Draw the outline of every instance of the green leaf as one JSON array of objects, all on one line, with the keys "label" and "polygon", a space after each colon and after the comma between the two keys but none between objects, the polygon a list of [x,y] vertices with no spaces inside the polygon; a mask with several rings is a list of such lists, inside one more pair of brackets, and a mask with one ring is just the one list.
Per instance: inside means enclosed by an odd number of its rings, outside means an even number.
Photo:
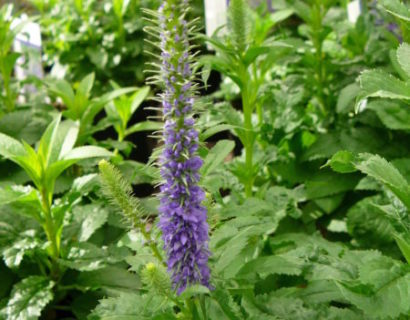
[{"label": "green leaf", "polygon": [[406,260],[409,265],[410,263],[410,241],[405,239],[405,237],[401,235],[394,235],[394,237],[399,248]]},{"label": "green leaf", "polygon": [[209,294],[211,293],[209,289],[207,287],[200,285],[193,285],[191,286],[190,286],[186,289],[184,291],[180,296],[180,298],[184,300],[187,299],[194,297],[198,295]]},{"label": "green leaf", "polygon": [[382,5],[386,11],[393,15],[394,16],[406,22],[410,22],[410,11],[408,7],[407,7],[405,3],[398,0],[382,0]]},{"label": "green leaf", "polygon": [[368,97],[373,97],[393,99],[397,99],[410,100],[410,84],[404,82],[380,70],[372,70],[368,71],[364,71],[359,78],[360,83],[363,90],[363,98]]},{"label": "green leaf", "polygon": [[341,173],[349,173],[353,172],[357,170],[352,163],[354,159],[354,154],[348,151],[340,151],[335,154],[332,157],[327,163],[326,165],[330,165],[331,168],[335,171]]},{"label": "green leaf", "polygon": [[402,315],[408,315],[410,311],[410,304],[407,302],[410,301],[410,270],[408,265],[404,265],[387,257],[382,256],[377,259],[375,259],[361,265],[359,269],[360,281],[365,284],[365,287],[361,286],[356,286],[343,282],[338,285],[343,295],[346,299],[365,312],[366,315],[376,318],[391,318],[395,319]]},{"label": "green leaf", "polygon": [[220,285],[211,292],[212,296],[212,300],[213,304],[209,307],[209,319],[233,320],[240,320],[244,319],[242,315],[239,307],[233,299],[227,290],[222,289]]},{"label": "green leaf", "polygon": [[204,176],[208,175],[220,165],[235,147],[235,142],[228,140],[220,140],[209,152],[204,161],[204,163],[201,169],[201,175]]},{"label": "green leaf", "polygon": [[291,9],[286,8],[288,9],[275,10],[275,12],[269,16],[269,20],[273,21],[274,23],[275,24],[276,24],[285,20],[289,17],[294,14],[294,10],[290,8]]},{"label": "green leaf", "polygon": [[107,209],[98,204],[92,203],[94,204],[90,204],[82,206],[76,206],[73,210],[73,214],[76,218],[81,220],[81,226],[78,237],[78,241],[83,242],[87,241],[94,233],[97,230],[107,221],[109,213]]},{"label": "green leaf", "polygon": [[92,158],[97,157],[111,157],[113,154],[107,150],[103,148],[95,146],[81,146],[83,147],[78,147],[71,150],[67,153],[62,156],[62,160],[79,160]]},{"label": "green leaf", "polygon": [[306,191],[308,199],[313,199],[325,197],[348,191],[353,190],[359,181],[359,177],[354,174],[347,174],[343,175],[330,172],[332,171],[321,171],[306,182]]},{"label": "green leaf", "polygon": [[[214,268],[217,273],[223,274],[226,279],[232,277],[234,277],[239,270],[245,259],[249,259],[249,255],[254,252],[255,248],[258,244],[258,239],[264,235],[272,233],[276,229],[278,222],[264,221],[259,217],[246,217],[242,220],[237,218],[229,222],[232,224],[236,224],[240,227],[245,226],[234,233],[234,236],[229,238],[225,243],[213,251],[218,258]],[[249,225],[250,221],[257,225]],[[250,241],[252,239],[252,244]]]},{"label": "green leaf", "polygon": [[161,130],[163,127],[163,123],[161,122],[147,121],[143,121],[145,122],[140,122],[126,129],[125,134],[125,136],[127,136],[134,133],[144,131],[152,131]]},{"label": "green leaf", "polygon": [[410,80],[410,78],[407,74],[403,69],[398,60],[397,54],[397,50],[396,49],[392,49],[389,51],[389,55],[392,66],[395,72],[399,75],[402,80],[406,81]]},{"label": "green leaf", "polygon": [[2,255],[3,253],[3,258],[6,265],[10,268],[14,268],[19,267],[25,255],[29,252],[42,246],[42,242],[35,235],[35,230],[27,230],[19,235],[19,239],[16,241],[10,244],[10,246],[4,249]]},{"label": "green leaf", "polygon": [[287,297],[279,297],[264,295],[256,297],[245,297],[243,304],[244,309],[250,316],[246,319],[255,320],[262,319],[271,320],[280,319],[289,320],[293,319],[304,320],[319,319],[318,310],[316,309],[310,309],[304,306],[303,301],[299,299]]},{"label": "green leaf", "polygon": [[302,271],[302,266],[297,260],[293,261],[290,258],[286,257],[271,255],[272,256],[260,257],[247,263],[238,271],[236,278],[256,279],[255,275],[259,275],[263,279],[267,277],[268,275],[273,274],[300,275]]},{"label": "green leaf", "polygon": [[410,130],[410,108],[404,105],[397,102],[386,100],[378,100],[376,101],[372,101],[367,104],[366,108],[375,112],[383,124],[388,128],[394,130]]},{"label": "green leaf", "polygon": [[[14,281],[14,275],[10,269],[8,269],[0,260],[0,300],[8,296]],[[0,317],[2,314],[1,309],[0,311]]]},{"label": "green leaf", "polygon": [[17,60],[21,55],[20,53],[10,53],[5,57],[4,62],[4,69],[5,73],[4,76],[10,80],[12,73],[13,70]]},{"label": "green leaf", "polygon": [[121,96],[129,93],[135,91],[134,86],[129,88],[123,88],[112,91],[104,95],[97,99],[92,100],[91,104],[89,106],[85,111],[82,116],[81,121],[82,126],[86,127],[91,125],[95,116],[103,109],[106,104],[115,99]]},{"label": "green leaf", "polygon": [[74,92],[70,85],[67,81],[59,79],[54,79],[47,82],[48,87],[50,92],[61,98],[69,110],[73,108],[74,105],[74,101],[75,97]]},{"label": "green leaf", "polygon": [[410,46],[408,43],[404,42],[403,42],[397,50],[397,58],[400,65],[403,70],[407,75],[410,79]]},{"label": "green leaf", "polygon": [[141,282],[137,274],[129,272],[125,269],[117,267],[105,267],[105,268],[93,271],[83,272],[79,275],[75,282],[77,284],[89,290],[103,289],[110,294],[118,294],[122,292],[135,292],[141,288]]},{"label": "green leaf", "polygon": [[78,87],[74,98],[74,102],[73,109],[68,111],[73,113],[72,114],[76,120],[80,119],[88,106],[90,102],[89,100],[90,94],[94,81],[95,77],[95,73],[92,73],[83,78]]},{"label": "green leaf", "polygon": [[0,155],[6,158],[10,159],[18,156],[23,157],[27,154],[22,144],[18,141],[8,136],[1,133],[0,134]]},{"label": "green leaf", "polygon": [[78,123],[72,123],[68,121],[64,121],[60,126],[60,130],[58,140],[59,146],[61,146],[61,148],[54,161],[61,158],[64,154],[66,154],[72,150],[76,143],[79,131],[79,127]]},{"label": "green leaf", "polygon": [[351,208],[349,210],[347,214],[347,224],[348,232],[361,244],[367,247],[376,247],[380,245],[391,243],[393,242],[394,229],[385,213],[377,206],[377,201],[381,198],[377,197],[367,197],[356,204]]},{"label": "green leaf", "polygon": [[81,242],[71,247],[65,259],[59,259],[60,263],[69,268],[81,271],[91,271],[101,269],[105,267],[109,264],[116,263],[123,260],[129,255],[129,251],[124,247],[106,247],[100,248],[90,243],[85,242]]},{"label": "green leaf", "polygon": [[136,111],[145,99],[146,99],[150,92],[150,87],[146,86],[141,88],[134,94],[132,98],[133,98],[131,105],[131,116]]},{"label": "green leaf", "polygon": [[11,186],[13,187],[9,187],[1,189],[0,190],[0,205],[3,205],[15,202],[21,202],[25,203],[30,202],[38,202],[39,200],[38,195],[36,190],[29,186],[25,187],[21,186]]},{"label": "green leaf", "polygon": [[333,133],[328,134],[320,135],[307,151],[303,154],[302,159],[304,161],[311,161],[319,159],[330,158],[334,154],[343,148],[340,139],[337,135]]},{"label": "green leaf", "polygon": [[88,98],[91,92],[91,90],[93,86],[95,78],[95,74],[93,72],[82,79],[77,89],[77,91],[76,93],[84,97],[86,97]]},{"label": "green leaf", "polygon": [[128,293],[126,294],[122,294],[118,297],[100,300],[100,303],[90,316],[88,320],[176,320],[175,316],[168,302],[165,302],[163,298],[150,295],[145,295]]},{"label": "green leaf", "polygon": [[61,119],[61,113],[47,128],[42,137],[39,144],[38,153],[41,162],[43,166],[43,168],[47,168],[51,163],[50,159],[54,149],[58,148],[55,142],[59,126]]},{"label": "green leaf", "polygon": [[273,52],[279,48],[292,48],[292,46],[284,42],[277,41],[275,42],[269,43],[269,45],[261,46],[253,46],[249,48],[246,52],[245,56],[243,58],[243,63],[247,66],[251,64],[260,56],[265,54],[269,54]]},{"label": "green leaf", "polygon": [[365,154],[359,154],[357,160],[355,163],[355,167],[362,172],[372,177],[382,183],[394,193],[403,203],[410,210],[410,187],[406,180],[400,173],[393,165],[383,158],[377,155]]},{"label": "green leaf", "polygon": [[220,124],[207,129],[203,132],[200,135],[200,140],[203,141],[216,134],[221,132],[234,129],[234,126],[226,124]]},{"label": "green leaf", "polygon": [[331,213],[339,207],[343,201],[344,197],[343,193],[339,194],[338,194],[330,196],[317,199],[314,200],[314,203],[321,209],[326,213],[329,214]]},{"label": "green leaf", "polygon": [[8,303],[5,309],[5,313],[8,320],[33,320],[38,319],[43,309],[53,298],[53,291],[54,283],[47,278],[42,276],[31,276],[26,278],[14,286]]},{"label": "green leaf", "polygon": [[0,206],[9,204],[11,208],[13,208],[15,214],[19,214],[25,216],[25,217],[29,216],[35,219],[40,223],[43,223],[43,218],[41,217],[42,207],[38,191],[29,186],[13,186],[0,189]]},{"label": "green leaf", "polygon": [[360,91],[360,86],[356,83],[352,83],[354,84],[350,84],[341,90],[339,95],[338,98],[336,109],[338,113],[346,113],[354,110],[354,105],[355,99],[358,94]]}]

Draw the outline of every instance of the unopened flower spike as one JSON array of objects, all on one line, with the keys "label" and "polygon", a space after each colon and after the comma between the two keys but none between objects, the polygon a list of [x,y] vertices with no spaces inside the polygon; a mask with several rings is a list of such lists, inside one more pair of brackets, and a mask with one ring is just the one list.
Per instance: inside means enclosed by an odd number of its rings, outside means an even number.
[{"label": "unopened flower spike", "polygon": [[199,284],[209,287],[210,273],[208,265],[209,252],[208,247],[208,229],[206,208],[202,205],[205,195],[203,190],[198,186],[199,176],[199,170],[202,165],[202,160],[196,154],[198,147],[198,133],[194,127],[195,122],[192,116],[195,92],[195,86],[192,81],[193,75],[191,68],[192,58],[190,54],[189,35],[191,26],[185,19],[186,12],[188,7],[188,1],[166,0],[159,8],[157,16],[159,20],[161,56],[161,68],[159,74],[159,78],[165,87],[164,91],[161,95],[163,115],[165,123],[163,132],[164,148],[160,159],[161,175],[164,180],[160,190],[160,217],[159,226],[162,231],[162,236],[167,256],[167,263],[174,288],[180,295],[189,285]]}]

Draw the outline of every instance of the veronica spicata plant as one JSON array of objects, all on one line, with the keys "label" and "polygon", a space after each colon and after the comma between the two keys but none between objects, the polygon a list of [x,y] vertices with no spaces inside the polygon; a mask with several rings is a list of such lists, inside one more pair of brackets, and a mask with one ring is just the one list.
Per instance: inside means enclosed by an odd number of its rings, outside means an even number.
[{"label": "veronica spicata plant", "polygon": [[189,54],[192,48],[189,44],[190,34],[194,28],[194,22],[187,22],[185,18],[188,10],[188,1],[166,0],[160,7],[157,13],[150,13],[157,18],[158,28],[148,29],[159,31],[162,64],[159,68],[159,73],[154,76],[155,80],[165,85],[165,91],[160,95],[163,115],[165,122],[163,133],[164,148],[159,161],[163,182],[160,195],[160,219],[159,226],[162,230],[164,245],[167,255],[167,263],[174,287],[180,295],[189,285],[200,284],[209,287],[210,272],[208,265],[209,252],[208,247],[208,229],[206,209],[202,204],[206,193],[198,186],[199,176],[199,170],[202,165],[202,160],[196,153],[198,146],[198,133],[194,127],[193,109],[196,86],[193,81],[195,76],[191,69],[194,57]]}]

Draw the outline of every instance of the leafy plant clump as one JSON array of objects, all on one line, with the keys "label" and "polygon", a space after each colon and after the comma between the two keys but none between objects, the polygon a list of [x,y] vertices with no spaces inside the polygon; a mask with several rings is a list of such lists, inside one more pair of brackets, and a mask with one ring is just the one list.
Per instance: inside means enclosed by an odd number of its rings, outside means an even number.
[{"label": "leafy plant clump", "polygon": [[[0,80],[2,87],[0,102],[0,320],[84,319],[101,320],[115,319],[258,320],[262,319],[401,320],[410,318],[410,144],[410,13],[409,3],[399,0],[361,2],[361,11],[356,21],[349,20],[349,1],[289,0],[256,3],[243,0],[230,0],[225,22],[211,37],[205,36],[203,10],[201,1],[151,0],[30,0],[0,7]],[[14,67],[30,68],[29,55],[15,52],[12,43],[27,22],[16,22],[21,11],[40,24],[44,42],[42,60],[46,75],[43,80],[32,76],[18,81],[13,72]]]}]

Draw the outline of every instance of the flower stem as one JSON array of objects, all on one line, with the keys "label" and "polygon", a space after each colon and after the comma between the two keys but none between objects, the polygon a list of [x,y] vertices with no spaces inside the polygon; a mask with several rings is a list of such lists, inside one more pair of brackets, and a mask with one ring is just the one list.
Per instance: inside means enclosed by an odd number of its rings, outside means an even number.
[{"label": "flower stem", "polygon": [[163,258],[159,251],[159,250],[155,242],[155,241],[152,240],[151,233],[146,231],[145,226],[143,223],[138,226],[138,227],[141,233],[149,245],[150,248],[153,254],[158,260],[159,262],[165,266],[166,266],[166,263],[165,263]]}]

